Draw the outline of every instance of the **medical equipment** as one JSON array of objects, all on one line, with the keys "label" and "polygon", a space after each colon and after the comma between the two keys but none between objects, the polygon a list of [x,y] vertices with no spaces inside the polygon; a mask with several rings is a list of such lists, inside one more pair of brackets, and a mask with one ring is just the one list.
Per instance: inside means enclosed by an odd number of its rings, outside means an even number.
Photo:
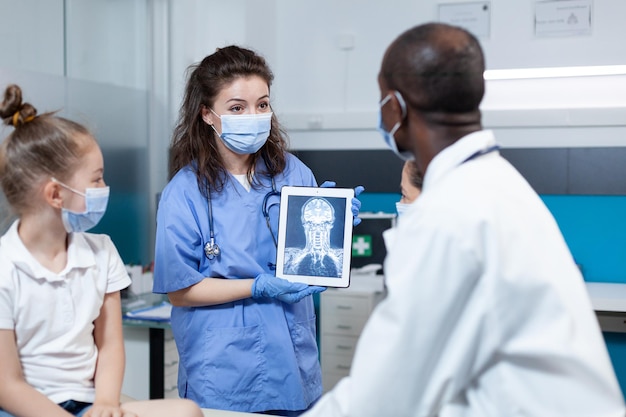
[{"label": "medical equipment", "polygon": [[[212,207],[211,195],[208,183],[206,189],[207,194],[208,216],[210,233],[208,242],[204,246],[204,252],[207,259],[212,260],[221,254],[221,250],[218,244],[216,243],[214,235],[214,229]],[[265,195],[262,206],[262,213],[265,218],[268,229],[272,236],[275,246],[277,245],[277,240],[271,228],[269,210],[273,205],[280,204],[277,202],[273,203],[268,206],[268,201],[271,196],[280,196],[280,192],[276,188],[274,177],[271,175],[272,190]]]},{"label": "medical equipment", "polygon": [[280,196],[280,192],[276,191],[275,183],[273,175],[271,178],[272,186],[272,190],[266,194],[263,200],[262,209],[263,216],[265,217],[267,227],[270,232],[272,236],[273,242],[277,248],[277,240],[271,228],[269,210],[273,206],[279,204],[278,202],[273,203],[268,206],[268,201],[270,197],[275,196]]},{"label": "medical equipment", "polygon": [[350,188],[339,188],[288,186],[282,186],[277,243],[276,276],[295,282],[302,282],[307,284],[334,287],[349,287],[349,275],[353,220],[354,190]]},{"label": "medical equipment", "polygon": [[462,164],[482,156],[499,150],[501,146],[497,145],[492,145],[492,146],[482,149],[479,150],[474,153],[461,162],[463,163]]},{"label": "medical equipment", "polygon": [[213,218],[212,209],[212,205],[210,193],[210,189],[207,182],[207,194],[208,210],[208,214],[210,234],[209,242],[206,243],[204,247],[205,256],[210,260],[214,259],[215,257],[220,255],[221,251],[219,247],[215,241],[214,234]]},{"label": "medical equipment", "polygon": [[238,154],[254,154],[265,144],[269,136],[271,127],[272,112],[259,114],[223,115],[220,116],[211,109],[214,114],[220,118],[222,133],[217,132],[213,124],[210,125],[229,149]]}]

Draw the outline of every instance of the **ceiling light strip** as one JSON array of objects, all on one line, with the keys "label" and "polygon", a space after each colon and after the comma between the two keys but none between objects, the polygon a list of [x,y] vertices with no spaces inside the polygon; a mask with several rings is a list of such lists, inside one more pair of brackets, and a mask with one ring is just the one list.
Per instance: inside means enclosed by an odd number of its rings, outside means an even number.
[{"label": "ceiling light strip", "polygon": [[517,69],[508,69],[486,70],[484,73],[485,80],[503,80],[520,79],[543,78],[553,78],[570,77],[593,76],[620,75],[626,74],[626,65],[613,65],[609,66],[590,66],[568,67],[533,68]]}]

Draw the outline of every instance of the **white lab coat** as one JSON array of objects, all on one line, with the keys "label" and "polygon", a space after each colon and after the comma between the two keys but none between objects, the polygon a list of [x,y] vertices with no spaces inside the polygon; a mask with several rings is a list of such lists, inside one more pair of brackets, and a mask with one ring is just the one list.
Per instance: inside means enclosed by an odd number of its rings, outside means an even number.
[{"label": "white lab coat", "polygon": [[518,172],[495,151],[463,163],[472,153],[496,144],[491,131],[482,131],[466,136],[436,156],[427,170],[422,194],[399,220],[397,229],[387,236],[390,244],[384,267],[389,295],[373,312],[358,342],[350,374],[320,400],[305,417],[359,416],[519,417],[604,417],[625,415],[624,402],[596,319],[582,279],[556,223],[540,199]]}]

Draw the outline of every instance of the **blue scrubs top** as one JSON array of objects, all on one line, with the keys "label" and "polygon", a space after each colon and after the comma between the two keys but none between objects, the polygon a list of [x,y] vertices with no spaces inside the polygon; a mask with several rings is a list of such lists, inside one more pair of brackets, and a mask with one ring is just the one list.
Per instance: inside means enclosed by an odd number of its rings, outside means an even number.
[{"label": "blue scrubs top", "polygon": [[[172,309],[171,326],[179,353],[178,391],[181,397],[192,399],[202,407],[247,412],[274,410],[304,410],[322,394],[321,376],[316,339],[315,314],[312,296],[294,304],[287,304],[274,299],[246,299],[214,306],[200,307],[176,307]],[[230,175],[221,193],[211,192],[215,241],[220,246],[221,255],[210,261],[204,254],[203,247],[210,237],[207,199],[201,195],[194,172],[188,166],[176,174],[164,189],[158,207],[153,292],[158,293],[172,292],[195,285],[205,277],[221,277],[227,279],[252,278],[261,273],[274,273],[269,264],[276,263],[276,248],[262,212],[263,197],[272,189],[270,177],[260,178],[264,188],[247,190]],[[303,186],[317,186],[313,172],[294,156],[288,153],[285,171],[274,178],[278,192],[283,185]],[[277,236],[279,205],[275,204],[269,209],[273,233]],[[279,197],[271,197],[270,203],[279,203]],[[255,172],[265,170],[261,164]]]}]

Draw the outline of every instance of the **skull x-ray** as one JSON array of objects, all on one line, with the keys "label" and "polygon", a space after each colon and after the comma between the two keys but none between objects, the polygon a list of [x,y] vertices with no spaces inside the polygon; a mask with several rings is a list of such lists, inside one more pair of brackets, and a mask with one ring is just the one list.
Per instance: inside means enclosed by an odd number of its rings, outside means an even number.
[{"label": "skull x-ray", "polygon": [[283,270],[283,274],[342,278],[344,250],[343,244],[344,240],[345,198],[329,197],[289,196],[289,201]]}]

